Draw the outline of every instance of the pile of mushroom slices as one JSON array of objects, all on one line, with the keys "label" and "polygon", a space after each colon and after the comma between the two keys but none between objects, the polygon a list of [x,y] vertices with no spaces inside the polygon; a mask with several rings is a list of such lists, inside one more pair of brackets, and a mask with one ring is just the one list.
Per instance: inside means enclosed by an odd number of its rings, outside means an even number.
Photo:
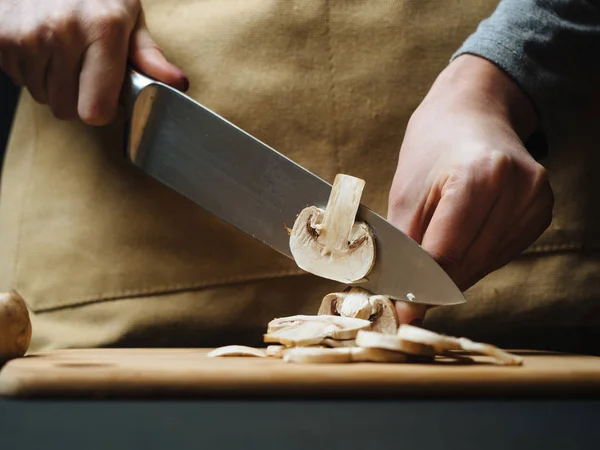
[{"label": "pile of mushroom slices", "polygon": [[[494,358],[503,364],[522,365],[522,359],[490,345],[473,342],[467,339],[443,336],[424,329],[408,325],[399,325],[395,307],[390,299],[358,287],[351,287],[343,292],[326,295],[316,316],[300,315],[275,319],[270,322],[263,340],[270,345],[265,350],[242,346],[226,346],[210,352],[208,356],[248,356],[280,358],[287,362],[298,363],[403,362],[434,361],[437,355],[471,361],[463,352],[484,354]],[[325,209],[310,205],[299,212],[292,229],[287,228],[291,253],[299,268],[318,276],[354,286],[367,279],[376,259],[376,241],[369,225],[356,219],[366,181],[349,175],[337,174]]]},{"label": "pile of mushroom slices", "polygon": [[264,341],[270,345],[263,349],[235,345],[218,348],[209,353],[209,357],[246,356],[281,358],[288,363],[341,363],[364,362],[393,363],[434,362],[437,356],[472,362],[467,354],[481,354],[489,356],[506,365],[521,365],[523,359],[491,345],[474,342],[467,339],[441,335],[425,329],[409,325],[399,325],[394,304],[387,297],[372,294],[364,289],[353,287],[341,293],[333,293],[325,296],[317,315],[299,315],[274,319],[268,325]]}]

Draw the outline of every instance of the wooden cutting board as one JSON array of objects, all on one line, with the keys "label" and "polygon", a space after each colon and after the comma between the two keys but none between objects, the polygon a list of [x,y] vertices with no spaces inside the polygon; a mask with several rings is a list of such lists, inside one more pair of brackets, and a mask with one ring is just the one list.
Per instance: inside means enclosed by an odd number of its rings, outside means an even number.
[{"label": "wooden cutting board", "polygon": [[600,395],[600,357],[548,353],[524,352],[525,364],[519,367],[498,366],[486,357],[476,358],[476,364],[467,364],[449,360],[442,360],[432,363],[408,364],[359,363],[345,364],[293,364],[270,358],[239,357],[207,358],[208,349],[87,349],[83,350],[64,350],[38,354],[10,361],[0,372],[0,395],[18,397],[67,396],[72,397],[243,396],[386,396],[460,396],[594,396]]}]

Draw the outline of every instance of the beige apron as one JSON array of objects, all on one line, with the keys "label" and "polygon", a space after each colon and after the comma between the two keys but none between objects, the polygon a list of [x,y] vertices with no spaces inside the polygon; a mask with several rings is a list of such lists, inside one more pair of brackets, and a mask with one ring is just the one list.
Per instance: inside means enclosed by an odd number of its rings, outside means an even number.
[{"label": "beige apron", "polygon": [[[293,262],[210,216],[130,166],[122,158],[123,117],[108,127],[96,128],[56,120],[24,92],[20,101],[3,173],[0,204],[0,289],[18,289],[28,301],[35,331],[31,351],[63,347],[131,345],[158,346],[219,345],[229,342],[259,344],[266,321],[280,315],[315,312],[323,295],[341,286],[300,272]],[[497,5],[495,0],[301,0],[144,0],[150,30],[168,57],[191,77],[191,96],[329,181],[340,171],[366,179],[364,201],[379,213],[386,214],[387,198],[406,122],[454,50]],[[598,179],[593,177],[592,157],[599,159],[587,144],[595,139],[567,128],[559,136],[565,154],[551,161],[552,179],[559,191],[556,223],[532,253],[486,279],[469,293],[469,304],[432,312],[430,326],[469,334],[517,321],[524,329],[537,322],[548,325],[600,324],[598,305],[592,310],[592,300],[600,299],[598,257],[582,252],[598,248],[598,196],[586,195],[585,185],[598,191]]]}]

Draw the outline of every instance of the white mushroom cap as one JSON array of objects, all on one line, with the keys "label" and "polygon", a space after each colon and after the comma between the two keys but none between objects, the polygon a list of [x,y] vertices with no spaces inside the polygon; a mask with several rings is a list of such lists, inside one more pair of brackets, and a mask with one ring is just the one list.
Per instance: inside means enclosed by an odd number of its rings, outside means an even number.
[{"label": "white mushroom cap", "polygon": [[366,277],[375,263],[375,239],[367,224],[356,221],[356,214],[360,205],[360,200],[365,181],[346,175],[339,174],[335,180],[326,210],[311,206],[303,209],[296,219],[290,237],[290,249],[297,265],[303,270],[319,276],[348,284],[358,282]]}]

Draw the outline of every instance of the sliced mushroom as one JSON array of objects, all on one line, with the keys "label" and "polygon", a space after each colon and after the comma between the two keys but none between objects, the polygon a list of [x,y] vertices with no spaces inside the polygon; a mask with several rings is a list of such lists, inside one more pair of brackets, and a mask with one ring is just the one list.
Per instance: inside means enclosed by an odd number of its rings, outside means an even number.
[{"label": "sliced mushroom", "polygon": [[328,347],[336,348],[343,347],[355,347],[355,339],[338,340],[336,339],[326,338],[320,343]]},{"label": "sliced mushroom", "polygon": [[364,319],[368,319],[372,324],[369,330],[380,332],[387,334],[394,334],[397,332],[399,323],[395,307],[392,301],[387,297],[379,295],[374,295],[369,291],[359,287],[353,287],[348,290],[340,293],[332,293],[325,296],[322,301],[318,314],[339,315],[346,317],[352,317]]},{"label": "sliced mushroom", "polygon": [[369,297],[369,302],[371,306],[371,315],[369,319],[372,323],[370,330],[376,332],[393,335],[397,333],[399,322],[395,306],[389,298],[381,295],[373,295]]},{"label": "sliced mushroom", "polygon": [[458,361],[458,362],[467,363],[474,363],[474,360],[470,357],[453,351],[447,350],[445,350],[437,353],[439,356]]},{"label": "sliced mushroom", "polygon": [[283,345],[268,345],[265,352],[267,356],[272,357],[278,358],[282,358],[284,351],[287,348]]},{"label": "sliced mushroom", "polygon": [[386,349],[401,352],[406,354],[430,357],[436,355],[433,346],[404,340],[395,335],[391,335],[368,331],[361,330],[357,335],[356,340],[356,345],[360,347]]},{"label": "sliced mushroom", "polygon": [[375,261],[375,240],[368,224],[355,220],[365,182],[360,179],[339,173],[335,179],[327,206],[325,210],[312,206],[303,209],[299,214],[294,224],[290,238],[290,249],[297,265],[303,270],[321,277],[349,284],[357,282],[365,278],[371,270]]},{"label": "sliced mushroom", "polygon": [[343,301],[347,293],[343,292],[341,293],[331,293],[326,295],[323,299],[317,314],[320,315],[339,315],[338,307]]},{"label": "sliced mushroom", "polygon": [[461,345],[457,338],[443,335],[418,327],[409,325],[401,324],[397,332],[397,336],[405,340],[418,343],[426,344],[434,347],[437,353],[440,353],[447,350],[461,350]]},{"label": "sliced mushroom", "polygon": [[326,349],[322,348],[309,348],[295,347],[297,348],[286,349],[283,356],[283,360],[286,362],[299,363],[316,363],[327,364],[348,363],[352,362],[351,348],[330,348]]},{"label": "sliced mushroom", "polygon": [[32,330],[29,313],[24,300],[19,294],[14,292],[0,293],[0,362],[2,362],[25,355],[31,342]]},{"label": "sliced mushroom", "polygon": [[332,348],[326,349],[304,348],[294,348],[285,350],[283,358],[284,362],[301,363],[316,363],[327,364],[361,362],[376,362],[399,363],[408,361],[406,355],[398,352],[372,348],[349,347],[347,348]]},{"label": "sliced mushroom", "polygon": [[353,287],[346,292],[340,304],[338,304],[338,311],[341,316],[347,317],[351,317],[369,320],[373,313],[372,306],[370,302],[371,292],[361,288]]},{"label": "sliced mushroom", "polygon": [[259,357],[267,357],[266,353],[262,350],[251,347],[239,345],[230,345],[217,348],[213,350],[206,355],[209,357],[240,357],[244,356]]},{"label": "sliced mushroom", "polygon": [[320,344],[324,339],[330,337],[333,331],[330,323],[322,322],[316,322],[304,321],[302,322],[297,322],[293,325],[281,328],[264,335],[264,342],[269,343],[278,343],[288,347],[306,347]]},{"label": "sliced mushroom", "polygon": [[364,289],[356,287],[351,287],[343,292],[327,294],[323,299],[317,315],[340,315],[346,317],[365,319],[369,319],[372,314],[372,308],[369,302],[369,298],[372,294],[368,291]]},{"label": "sliced mushroom", "polygon": [[434,347],[437,353],[442,353],[454,350],[460,350],[471,353],[477,353],[489,356],[496,359],[500,362],[507,365],[520,365],[524,362],[521,357],[511,354],[492,345],[483,343],[474,342],[468,339],[443,335],[427,330],[421,328],[408,325],[401,325],[397,334],[402,339],[414,342],[430,345]]},{"label": "sliced mushroom", "polygon": [[408,358],[406,354],[400,352],[384,349],[360,347],[356,347],[352,349],[352,358],[354,362],[371,362],[394,363],[403,363],[408,361]]},{"label": "sliced mushroom", "polygon": [[492,357],[506,365],[523,365],[523,358],[504,351],[490,344],[474,342],[465,338],[459,338],[462,350],[467,352],[478,353]]},{"label": "sliced mushroom", "polygon": [[328,334],[322,338],[330,338],[342,340],[354,338],[359,330],[368,328],[371,324],[368,320],[331,315],[318,315],[314,316],[306,315],[296,315],[272,320],[268,325],[267,334],[271,334],[283,329],[293,327],[297,327],[304,323],[310,323],[327,325],[324,328]]}]

